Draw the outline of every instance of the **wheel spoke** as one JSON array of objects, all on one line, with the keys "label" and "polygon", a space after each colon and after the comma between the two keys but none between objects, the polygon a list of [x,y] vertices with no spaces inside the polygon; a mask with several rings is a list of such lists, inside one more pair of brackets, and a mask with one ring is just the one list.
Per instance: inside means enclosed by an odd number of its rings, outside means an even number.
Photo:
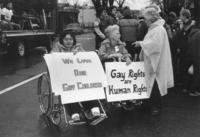
[{"label": "wheel spoke", "polygon": [[46,114],[51,112],[52,107],[51,105],[52,99],[51,101],[52,97],[51,98],[52,94],[51,93],[49,81],[47,75],[43,75],[39,80],[38,82],[40,83],[38,83],[39,87],[38,86],[39,93],[38,91],[39,98],[40,108],[42,112],[42,113],[46,113]]}]

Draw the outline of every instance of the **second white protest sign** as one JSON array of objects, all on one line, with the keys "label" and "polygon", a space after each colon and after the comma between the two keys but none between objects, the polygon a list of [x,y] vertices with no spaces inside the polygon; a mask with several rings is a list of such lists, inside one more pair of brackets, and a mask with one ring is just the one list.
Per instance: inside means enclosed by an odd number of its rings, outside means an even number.
[{"label": "second white protest sign", "polygon": [[106,93],[107,101],[110,102],[127,100],[140,99],[150,98],[149,97],[149,93],[148,95],[145,79],[145,75],[144,66],[143,62],[133,62],[129,65],[127,66],[125,62],[107,62],[106,65],[106,74],[108,83],[108,87],[106,89]]}]

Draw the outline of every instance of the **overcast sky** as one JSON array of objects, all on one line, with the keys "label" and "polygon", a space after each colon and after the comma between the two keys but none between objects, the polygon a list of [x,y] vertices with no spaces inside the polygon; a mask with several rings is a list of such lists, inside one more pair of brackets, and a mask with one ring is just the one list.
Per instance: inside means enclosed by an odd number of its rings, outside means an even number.
[{"label": "overcast sky", "polygon": [[[128,6],[132,9],[141,9],[148,5],[150,3],[148,1],[150,0],[126,0],[125,4],[123,5]],[[73,2],[74,2],[78,1],[81,5],[85,3],[90,4],[91,4],[91,0],[58,0],[58,2],[67,2],[68,1],[73,4]]]}]

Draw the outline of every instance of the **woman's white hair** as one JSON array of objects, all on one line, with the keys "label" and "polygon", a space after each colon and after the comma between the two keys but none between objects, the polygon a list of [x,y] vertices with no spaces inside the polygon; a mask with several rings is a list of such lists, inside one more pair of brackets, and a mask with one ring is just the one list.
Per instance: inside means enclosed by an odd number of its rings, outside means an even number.
[{"label": "woman's white hair", "polygon": [[105,33],[108,38],[112,33],[113,31],[118,30],[119,32],[119,26],[117,25],[111,25],[109,26],[105,29]]},{"label": "woman's white hair", "polygon": [[149,16],[152,23],[156,21],[161,18],[159,14],[158,10],[153,7],[150,7],[146,8],[143,12],[144,17],[145,16]]}]

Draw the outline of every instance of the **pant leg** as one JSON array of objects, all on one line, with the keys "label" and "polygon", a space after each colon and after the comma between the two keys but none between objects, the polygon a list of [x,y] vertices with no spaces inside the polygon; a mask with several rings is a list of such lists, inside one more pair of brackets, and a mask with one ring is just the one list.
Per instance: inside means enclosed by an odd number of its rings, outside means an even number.
[{"label": "pant leg", "polygon": [[190,61],[186,59],[184,61],[184,58],[181,58],[180,61],[180,78],[182,85],[183,83],[183,88],[186,89],[188,89],[190,86],[190,81],[189,83],[190,77],[188,73],[188,70],[191,64],[191,62]]},{"label": "pant leg", "polygon": [[95,101],[90,101],[82,102],[82,103],[84,110],[89,110],[93,108],[94,107],[99,107],[99,104],[97,100],[93,100]]},{"label": "pant leg", "polygon": [[81,108],[79,104],[77,103],[73,103],[69,104],[66,104],[65,106],[70,116],[71,115],[75,113],[80,113],[81,112]]},{"label": "pant leg", "polygon": [[200,65],[196,64],[193,65],[194,69],[194,74],[193,74],[190,88],[191,91],[196,91],[200,92],[200,83],[199,85],[200,79]]},{"label": "pant leg", "polygon": [[162,104],[161,94],[160,93],[157,82],[156,81],[155,79],[153,86],[150,98],[150,107],[156,107],[161,108]]}]

